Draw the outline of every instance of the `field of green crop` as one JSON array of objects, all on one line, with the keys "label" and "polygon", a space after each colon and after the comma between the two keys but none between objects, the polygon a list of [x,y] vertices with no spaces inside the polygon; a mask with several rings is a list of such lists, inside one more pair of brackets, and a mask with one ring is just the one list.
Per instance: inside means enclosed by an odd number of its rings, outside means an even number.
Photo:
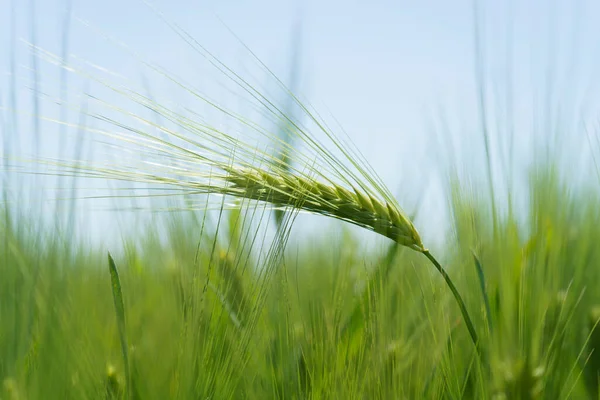
[{"label": "field of green crop", "polygon": [[30,222],[16,221],[6,214],[2,222],[0,300],[0,369],[3,399],[72,398],[120,398],[130,381],[128,397],[141,399],[190,398],[484,398],[505,399],[598,398],[600,331],[596,326],[600,317],[600,245],[600,217],[595,196],[569,194],[568,185],[549,173],[532,177],[528,223],[524,228],[509,217],[500,217],[494,234],[487,208],[457,189],[452,205],[453,227],[440,254],[466,302],[480,338],[482,357],[478,358],[452,296],[422,255],[390,243],[387,254],[365,257],[350,235],[334,235],[321,248],[313,247],[286,252],[282,245],[286,232],[277,238],[263,259],[249,253],[254,241],[248,213],[223,212],[218,237],[215,224],[204,224],[200,213],[168,217],[168,241],[160,242],[151,233],[141,238],[134,247],[124,243],[124,256],[115,257],[122,289],[128,370],[124,363],[107,255]]},{"label": "field of green crop", "polygon": [[[221,219],[211,222],[198,212],[167,216],[168,240],[160,240],[150,232],[130,244],[123,242],[123,255],[114,258],[120,277],[124,318],[116,311],[107,256],[90,245],[78,244],[62,234],[6,212],[2,222],[0,300],[0,369],[3,399],[81,398],[127,398],[150,399],[183,398],[372,398],[581,399],[598,397],[600,366],[600,292],[597,287],[600,280],[600,217],[596,194],[574,194],[554,175],[547,172],[532,175],[526,226],[509,217],[498,216],[494,232],[488,208],[457,187],[452,200],[453,225],[439,254],[466,302],[480,340],[481,356],[477,355],[454,299],[425,257],[412,250],[391,243],[385,254],[367,256],[357,251],[356,238],[332,232],[331,240],[320,247],[296,245],[293,252],[284,250],[285,228],[270,242],[262,244],[251,221],[264,214],[264,207],[248,206],[237,212],[223,211]],[[124,321],[123,337],[118,327]]]},{"label": "field of green crop", "polygon": [[[127,92],[98,78],[97,82],[173,124],[156,123],[136,110],[107,106],[109,116],[89,113],[111,129],[79,123],[73,126],[140,151],[139,165],[115,156],[115,167],[41,159],[25,168],[31,172],[131,182],[173,188],[182,201],[174,212],[164,211],[165,203],[150,201],[148,211],[157,215],[144,222],[124,218],[128,233],[109,248],[74,234],[73,216],[83,202],[77,199],[76,180],[62,182],[74,186],[51,217],[25,205],[38,194],[20,186],[21,170],[4,154],[0,233],[0,399],[509,399],[600,399],[600,181],[574,182],[551,155],[516,173],[527,174],[527,184],[519,187],[469,183],[454,170],[443,176],[449,225],[440,223],[440,243],[422,243],[417,230],[370,168],[346,147],[330,158],[330,148],[310,140],[326,136],[334,147],[342,144],[296,97],[288,96],[319,129],[309,135],[284,104],[281,109],[222,65],[217,70],[246,90],[280,131],[263,133],[245,118],[208,104],[278,144],[264,150],[240,142],[231,134],[184,115],[137,91]],[[318,239],[292,227],[309,213],[326,227]],[[388,241],[365,251],[363,238],[380,235]],[[501,206],[491,199],[526,199],[522,204]]]}]

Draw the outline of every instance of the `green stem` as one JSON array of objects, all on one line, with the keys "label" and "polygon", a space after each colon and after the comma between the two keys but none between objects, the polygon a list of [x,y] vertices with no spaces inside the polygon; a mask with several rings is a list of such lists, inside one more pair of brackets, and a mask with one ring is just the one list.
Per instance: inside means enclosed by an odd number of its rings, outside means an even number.
[{"label": "green stem", "polygon": [[450,277],[445,270],[441,265],[433,256],[428,250],[422,252],[431,262],[442,276],[453,295],[459,307],[468,330],[470,334],[471,338],[479,356],[481,357],[481,351],[478,339],[478,337],[471,319],[466,308],[466,306],[462,298]]}]

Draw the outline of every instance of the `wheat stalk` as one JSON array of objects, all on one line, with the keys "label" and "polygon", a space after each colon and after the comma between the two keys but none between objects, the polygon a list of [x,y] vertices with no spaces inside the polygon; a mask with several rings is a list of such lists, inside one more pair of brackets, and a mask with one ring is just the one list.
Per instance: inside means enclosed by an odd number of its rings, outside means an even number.
[{"label": "wheat stalk", "polygon": [[228,168],[229,175],[224,179],[232,184],[226,191],[232,195],[270,203],[276,205],[284,205],[296,207],[317,214],[333,217],[373,231],[389,238],[399,244],[420,252],[427,257],[442,276],[456,300],[476,348],[481,356],[477,335],[463,300],[453,282],[443,267],[423,245],[419,234],[412,223],[399,209],[387,202],[383,203],[374,197],[353,188],[352,192],[338,185],[326,185],[316,181],[288,174],[280,174],[264,171],[239,170]]},{"label": "wheat stalk", "polygon": [[[142,164],[121,167],[92,165],[78,161],[69,163],[50,161],[45,163],[59,167],[58,174],[67,173],[82,176],[169,185],[189,194],[202,193],[228,195],[267,203],[276,208],[289,208],[335,218],[375,232],[425,255],[442,276],[457,302],[474,344],[479,352],[478,338],[464,302],[449,276],[440,264],[423,245],[419,233],[403,212],[392,195],[358,151],[350,149],[339,141],[321,120],[291,93],[287,92],[317,129],[343,154],[339,159],[305,127],[282,112],[264,95],[217,60],[216,65],[221,72],[247,92],[261,110],[275,121],[284,124],[291,134],[297,135],[305,147],[302,152],[296,152],[260,126],[214,102],[155,66],[145,63],[150,68],[171,80],[178,86],[231,119],[277,143],[294,156],[284,162],[267,150],[262,151],[206,123],[196,114],[197,119],[187,117],[126,87],[119,87],[72,66],[69,68],[99,83],[139,105],[154,112],[175,125],[187,135],[149,120],[140,115],[91,96],[90,101],[124,117],[117,120],[102,114],[88,114],[101,122],[109,124],[112,128],[107,130],[71,125],[73,127],[125,142],[123,157],[113,157],[124,163],[137,156],[141,158]],[[62,60],[45,51],[43,56],[64,67]],[[212,61],[216,59],[201,46],[197,50]],[[144,128],[137,127],[135,123],[143,123]],[[294,165],[300,165],[304,172],[298,170]],[[128,117],[135,122],[124,122]],[[68,125],[66,121],[54,121]]]},{"label": "wheat stalk", "polygon": [[411,222],[399,209],[387,202],[383,203],[374,197],[353,188],[352,192],[338,185],[326,185],[316,181],[288,174],[276,174],[266,171],[239,170],[228,168],[229,175],[224,179],[233,185],[226,188],[226,192],[232,195],[270,203],[276,206],[283,205],[294,207],[317,214],[333,217],[373,231],[389,238],[399,244],[420,252],[426,256],[442,276],[457,302],[477,351],[481,355],[477,335],[463,300],[450,277],[442,266],[428,250],[424,248],[419,234]]}]

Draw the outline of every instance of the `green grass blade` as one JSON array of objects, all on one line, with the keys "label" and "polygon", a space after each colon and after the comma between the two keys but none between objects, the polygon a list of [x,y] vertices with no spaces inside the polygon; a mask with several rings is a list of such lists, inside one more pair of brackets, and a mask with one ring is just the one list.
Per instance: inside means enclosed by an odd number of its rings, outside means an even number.
[{"label": "green grass blade", "polygon": [[482,294],[486,311],[487,320],[490,333],[493,332],[493,325],[492,320],[491,309],[488,295],[485,284],[485,277],[483,269],[480,261],[475,253],[472,253],[476,268]]},{"label": "green grass blade", "polygon": [[445,270],[429,251],[422,252],[431,262],[442,276],[448,287],[451,291],[461,312],[463,318],[465,322],[473,343],[481,359],[482,354],[479,339],[464,302],[454,283]]},{"label": "green grass blade", "polygon": [[126,379],[126,398],[131,398],[131,377],[129,363],[127,340],[125,328],[126,324],[124,306],[122,291],[120,280],[116,265],[110,253],[108,253],[108,258],[109,270],[111,278],[111,285],[113,298],[114,302],[121,345]]},{"label": "green grass blade", "polygon": [[[292,56],[290,62],[290,91],[295,94],[298,90],[299,71],[301,46],[301,37],[302,33],[300,23],[297,21],[293,31],[292,44]],[[280,120],[279,125],[277,130],[277,134],[283,146],[278,157],[281,162],[282,167],[289,171],[291,170],[291,164],[290,151],[294,151],[293,132],[290,132],[290,124]],[[285,114],[293,118],[295,117],[294,112],[294,107],[295,103],[293,98],[288,95],[286,104],[283,110]],[[274,217],[277,228],[280,228],[284,221],[284,211],[280,209],[274,209]]]}]

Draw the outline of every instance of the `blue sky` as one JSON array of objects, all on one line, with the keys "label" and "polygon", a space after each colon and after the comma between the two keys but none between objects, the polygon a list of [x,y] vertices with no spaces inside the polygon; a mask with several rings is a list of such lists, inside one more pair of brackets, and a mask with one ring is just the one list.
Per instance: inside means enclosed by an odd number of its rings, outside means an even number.
[{"label": "blue sky", "polygon": [[[177,0],[155,2],[169,20],[177,23],[228,65],[244,70],[250,57],[219,20],[234,31],[255,54],[286,81],[289,74],[293,26],[301,20],[300,93],[324,114],[335,118],[401,201],[411,211],[420,200],[427,215],[421,222],[426,232],[435,232],[446,207],[442,186],[447,158],[451,153],[474,180],[484,178],[485,164],[474,74],[473,1],[282,1],[268,0],[246,1],[203,1]],[[566,158],[585,159],[589,168],[591,148],[577,121],[593,127],[598,115],[597,74],[600,33],[595,26],[600,9],[599,1],[557,1],[480,1],[480,31],[488,93],[486,100],[493,141],[495,179],[504,180],[502,157],[508,157],[508,116],[514,116],[514,153],[516,181],[522,178],[524,167],[533,160],[534,137],[544,143],[554,143],[553,129],[561,129],[559,148]],[[213,81],[195,53],[140,0],[72,0],[73,16],[89,21],[93,29],[72,18],[69,39],[69,52],[139,83],[141,67],[138,62],[96,30],[106,32],[165,69],[203,88],[213,88]],[[0,97],[4,106],[10,103],[11,6],[15,9],[17,38],[29,39],[32,3],[35,7],[37,44],[59,54],[66,0],[0,0]],[[24,43],[16,42],[18,108],[29,108],[30,52]],[[48,92],[59,93],[57,71],[41,62],[40,77]],[[19,116],[21,152],[32,152],[30,119]],[[59,143],[57,127],[43,127],[43,142],[48,154],[55,154]],[[162,98],[179,100],[181,95],[160,81],[151,81],[152,92]],[[57,108],[42,101],[42,114],[58,117]],[[69,77],[72,92],[80,91],[82,83],[74,76]],[[504,106],[509,93],[513,93],[510,113]],[[590,168],[582,176],[595,176]],[[11,120],[5,111],[5,128]],[[455,145],[449,149],[447,139]]]}]

